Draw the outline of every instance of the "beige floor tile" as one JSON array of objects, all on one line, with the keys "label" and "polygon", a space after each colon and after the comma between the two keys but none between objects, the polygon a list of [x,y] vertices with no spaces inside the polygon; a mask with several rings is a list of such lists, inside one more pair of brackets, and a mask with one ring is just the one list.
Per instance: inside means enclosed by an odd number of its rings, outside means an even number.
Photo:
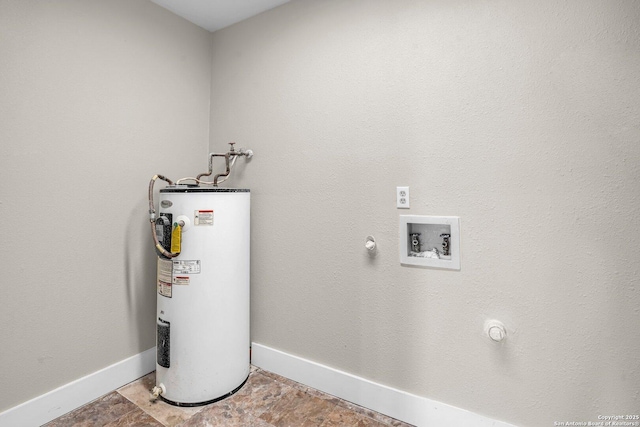
[{"label": "beige floor tile", "polygon": [[379,421],[375,420],[364,415],[347,409],[342,406],[336,406],[321,426],[322,427],[342,427],[346,426],[355,427],[386,427],[389,425]]},{"label": "beige floor tile", "polygon": [[340,406],[371,419],[378,421],[384,425],[395,427],[413,427],[411,425],[363,407],[310,387],[274,373],[265,370],[261,370],[260,373],[276,380],[291,387],[302,391],[308,394],[318,398]]},{"label": "beige floor tile", "polygon": [[300,427],[310,427],[319,426],[324,422],[335,407],[335,404],[311,395],[299,389],[292,389],[281,397],[281,399],[260,416],[261,419],[277,427],[293,426]]},{"label": "beige floor tile", "polygon": [[99,427],[104,426],[127,413],[137,409],[136,405],[130,402],[116,392],[112,392],[86,405],[56,419],[44,425],[47,427]]},{"label": "beige floor tile", "polygon": [[271,425],[257,416],[268,410],[281,399],[284,394],[291,390],[291,387],[281,383],[270,377],[262,374],[262,372],[257,370],[250,373],[249,379],[237,393],[219,402],[208,405],[201,411],[179,427],[232,426],[251,426],[266,427]]},{"label": "beige floor tile", "polygon": [[113,392],[46,425],[46,427],[143,427],[206,427],[213,426],[236,427],[345,427],[411,427],[410,425],[311,388],[273,373],[252,366],[248,381],[237,393],[221,401],[201,407],[178,407],[159,401],[150,401],[150,390],[155,384],[155,373],[150,374]]},{"label": "beige floor tile", "polygon": [[163,425],[148,414],[139,408],[136,409],[105,425],[104,427],[163,427]]},{"label": "beige floor tile", "polygon": [[398,420],[380,413],[373,411],[369,409],[345,400],[339,399],[338,406],[344,407],[346,410],[355,412],[369,418],[380,422],[384,425],[395,427],[413,427],[412,425]]},{"label": "beige floor tile", "polygon": [[204,407],[179,407],[168,404],[158,399],[153,402],[150,398],[150,391],[155,384],[155,373],[152,373],[119,389],[118,392],[139,407],[145,412],[160,422],[167,427],[174,427],[184,422],[200,411]]},{"label": "beige floor tile", "polygon": [[224,401],[230,402],[257,417],[269,409],[282,398],[282,396],[293,389],[289,386],[284,384],[260,372],[253,372],[250,376],[246,384],[234,395]]},{"label": "beige floor tile", "polygon": [[228,399],[209,405],[178,427],[210,427],[214,426],[235,427],[247,427],[251,426],[262,427],[272,427],[271,425],[253,415],[252,413],[247,411],[241,406],[229,399]]}]

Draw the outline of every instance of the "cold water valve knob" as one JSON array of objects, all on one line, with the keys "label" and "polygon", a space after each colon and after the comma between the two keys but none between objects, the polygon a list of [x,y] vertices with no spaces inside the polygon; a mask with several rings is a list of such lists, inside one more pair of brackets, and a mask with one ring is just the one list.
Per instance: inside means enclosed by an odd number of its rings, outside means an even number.
[{"label": "cold water valve knob", "polygon": [[420,252],[421,247],[420,242],[418,236],[422,235],[420,234],[422,233],[410,233],[411,245],[411,251],[418,253]]}]

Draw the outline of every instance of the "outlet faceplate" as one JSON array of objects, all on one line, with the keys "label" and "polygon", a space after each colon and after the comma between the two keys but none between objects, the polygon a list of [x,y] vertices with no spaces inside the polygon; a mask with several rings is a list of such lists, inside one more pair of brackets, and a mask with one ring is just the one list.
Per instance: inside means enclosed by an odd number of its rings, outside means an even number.
[{"label": "outlet faceplate", "polygon": [[410,207],[409,196],[409,188],[408,186],[406,187],[397,187],[397,208],[402,208],[407,209]]}]

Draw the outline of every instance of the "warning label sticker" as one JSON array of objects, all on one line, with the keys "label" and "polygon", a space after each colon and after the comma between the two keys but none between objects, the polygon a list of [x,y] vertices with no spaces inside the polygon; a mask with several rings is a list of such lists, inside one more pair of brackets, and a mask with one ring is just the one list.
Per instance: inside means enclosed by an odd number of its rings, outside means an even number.
[{"label": "warning label sticker", "polygon": [[190,276],[175,276],[173,279],[173,284],[176,285],[189,285],[190,278],[188,277]]},{"label": "warning label sticker", "polygon": [[194,274],[199,274],[201,270],[200,260],[173,260],[173,275]]},{"label": "warning label sticker", "polygon": [[166,260],[158,258],[157,269],[157,292],[161,295],[170,298],[172,297],[172,278],[173,262],[170,260]]},{"label": "warning label sticker", "polygon": [[194,213],[194,225],[198,226],[202,225],[206,225],[211,226],[214,224],[214,210],[196,210]]},{"label": "warning label sticker", "polygon": [[158,280],[157,283],[158,293],[163,296],[170,298],[172,297],[172,284],[169,282],[165,282]]}]

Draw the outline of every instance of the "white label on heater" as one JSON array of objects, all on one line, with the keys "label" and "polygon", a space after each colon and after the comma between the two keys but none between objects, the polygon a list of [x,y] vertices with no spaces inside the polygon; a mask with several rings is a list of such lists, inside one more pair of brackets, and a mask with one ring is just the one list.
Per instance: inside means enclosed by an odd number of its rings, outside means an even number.
[{"label": "white label on heater", "polygon": [[173,279],[173,284],[176,285],[189,285],[190,280],[189,276],[175,276]]},{"label": "white label on heater", "polygon": [[163,296],[170,298],[172,297],[172,284],[169,282],[164,282],[160,280],[159,279],[157,283],[158,289],[158,293]]},{"label": "white label on heater", "polygon": [[173,275],[190,274],[199,274],[201,266],[200,265],[200,260],[173,260]]},{"label": "white label on heater", "polygon": [[157,292],[161,295],[171,298],[172,296],[172,278],[173,262],[170,260],[166,260],[158,258],[157,269]]},{"label": "white label on heater", "polygon": [[205,225],[212,226],[214,223],[214,210],[196,210],[194,213],[194,225],[198,226]]}]

